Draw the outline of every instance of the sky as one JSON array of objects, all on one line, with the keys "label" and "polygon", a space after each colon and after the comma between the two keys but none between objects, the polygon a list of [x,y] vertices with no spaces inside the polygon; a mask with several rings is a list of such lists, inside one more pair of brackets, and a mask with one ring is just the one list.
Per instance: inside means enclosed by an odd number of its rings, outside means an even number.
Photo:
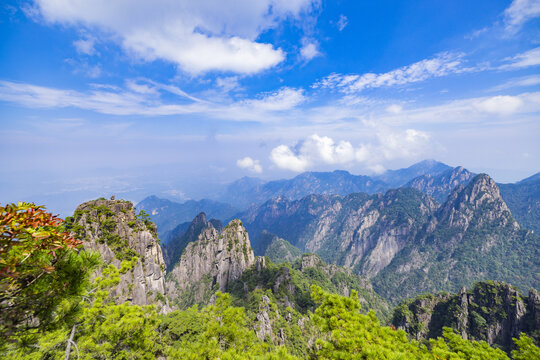
[{"label": "sky", "polygon": [[114,194],[136,201],[151,193],[179,200],[212,196],[221,185],[247,175],[264,179],[290,178],[302,172],[344,169],[354,174],[376,174],[429,158],[491,175],[497,182],[514,182],[540,171],[540,0],[367,1],[323,0],[128,0],[6,0],[0,6],[0,202],[31,201],[46,204],[51,210],[67,214],[82,200]]}]

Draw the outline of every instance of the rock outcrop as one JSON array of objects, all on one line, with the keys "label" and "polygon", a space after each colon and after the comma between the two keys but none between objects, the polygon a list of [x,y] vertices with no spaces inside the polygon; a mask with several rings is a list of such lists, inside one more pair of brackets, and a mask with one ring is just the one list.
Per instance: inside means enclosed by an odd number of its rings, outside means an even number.
[{"label": "rock outcrop", "polygon": [[120,283],[112,291],[112,295],[116,297],[119,303],[128,302],[137,305],[157,304],[163,310],[167,309],[165,298],[165,265],[155,226],[149,219],[135,214],[133,203],[122,200],[107,200],[102,198],[79,205],[72,217],[66,219],[66,228],[82,241],[85,249],[96,251],[100,253],[105,265],[111,264],[120,269]]},{"label": "rock outcrop", "polygon": [[538,345],[540,339],[538,332],[540,319],[538,310],[540,306],[540,299],[536,290],[531,290],[528,297],[523,297],[516,288],[508,284],[495,282],[478,282],[469,292],[464,288],[456,294],[452,294],[422,295],[412,300],[408,300],[399,305],[394,312],[392,322],[395,327],[405,330],[412,338],[419,340],[438,337],[442,335],[443,327],[450,327],[457,331],[464,339],[477,340],[483,340],[492,345],[497,345],[509,352],[513,347],[512,338],[518,338],[521,331],[533,337]]},{"label": "rock outcrop", "polygon": [[255,259],[248,235],[240,220],[233,220],[220,232],[210,224],[200,233],[197,241],[188,243],[180,259],[168,276],[167,288],[172,297],[176,296],[179,300],[179,305],[184,306],[202,302],[208,299],[214,290],[225,291],[228,284],[238,279],[247,268],[254,264]]},{"label": "rock outcrop", "polygon": [[223,226],[219,220],[212,219],[208,221],[205,213],[202,212],[196,216],[189,225],[185,232],[178,233],[177,236],[171,236],[168,243],[164,247],[164,255],[166,264],[168,271],[171,271],[174,266],[179,260],[184,250],[189,243],[196,241],[204,230],[208,228],[215,228],[218,232],[222,230]]}]

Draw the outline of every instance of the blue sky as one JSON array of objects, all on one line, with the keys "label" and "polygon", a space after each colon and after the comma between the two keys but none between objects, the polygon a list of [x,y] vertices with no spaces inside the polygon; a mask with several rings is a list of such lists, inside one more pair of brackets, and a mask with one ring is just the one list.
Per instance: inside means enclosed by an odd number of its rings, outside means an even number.
[{"label": "blue sky", "polygon": [[500,182],[513,182],[540,171],[540,0],[398,1],[237,0],[233,1],[135,0],[38,0],[30,2],[8,0],[0,5],[0,102],[1,164],[0,197],[4,201],[31,200],[48,204],[51,209],[62,212],[86,198],[114,193],[136,201],[149,193],[181,199],[210,196],[217,186],[245,175],[271,179],[293,176],[303,171],[345,169],[357,174],[370,174],[405,166],[429,157],[455,166],[462,165],[475,172],[486,172]]}]

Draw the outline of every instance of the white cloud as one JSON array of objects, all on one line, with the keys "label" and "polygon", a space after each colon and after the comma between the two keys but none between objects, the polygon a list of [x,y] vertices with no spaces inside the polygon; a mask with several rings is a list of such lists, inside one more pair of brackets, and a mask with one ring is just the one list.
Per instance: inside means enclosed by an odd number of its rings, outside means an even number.
[{"label": "white cloud", "polygon": [[303,40],[302,38],[302,46],[300,50],[300,54],[304,60],[309,61],[318,56],[320,56],[320,53],[318,49],[318,46],[317,42],[311,39],[304,38]]},{"label": "white cloud", "polygon": [[514,0],[510,6],[504,11],[504,16],[505,26],[506,30],[512,33],[516,32],[528,21],[532,19],[540,16],[540,0]]},{"label": "white cloud", "polygon": [[301,172],[306,170],[309,165],[308,160],[297,155],[286,145],[280,145],[271,150],[270,160],[280,168],[297,172]]},{"label": "white cloud", "polygon": [[538,75],[534,75],[516,78],[511,79],[501,84],[490,89],[492,91],[498,91],[510,88],[521,87],[526,87],[540,85],[540,74]]},{"label": "white cloud", "polygon": [[216,79],[216,84],[218,88],[222,91],[227,93],[233,91],[238,91],[242,89],[242,87],[239,82],[239,78],[236,76],[233,76],[229,77],[221,77]]},{"label": "white cloud", "polygon": [[250,157],[246,157],[236,161],[237,166],[243,169],[245,169],[258,174],[262,173],[262,167],[260,164],[259,160],[255,160]]},{"label": "white cloud", "polygon": [[342,31],[348,24],[348,19],[345,15],[341,14],[339,19],[337,23],[338,29],[340,31]]},{"label": "white cloud", "polygon": [[270,44],[256,42],[257,37],[264,31],[275,27],[286,18],[301,19],[309,14],[312,8],[319,5],[317,0],[236,0],[233,4],[219,0],[194,1],[190,0],[156,0],[151,2],[144,0],[117,1],[101,0],[90,1],[82,0],[36,0],[34,11],[38,11],[47,22],[81,26],[87,29],[97,29],[119,43],[128,52],[148,61],[160,59],[177,64],[185,71],[196,74],[212,71],[229,71],[245,74],[253,74],[272,67],[284,60],[286,53]]},{"label": "white cloud", "polygon": [[289,110],[297,106],[306,100],[303,89],[297,89],[286,87],[284,87],[274,92],[264,94],[262,98],[253,100],[244,101],[241,105],[258,110],[269,111],[278,111]]},{"label": "white cloud", "polygon": [[293,148],[282,144],[276,147],[271,151],[270,160],[280,168],[297,172],[305,171],[312,167],[322,164],[327,165],[362,163],[374,171],[380,170],[382,161],[403,158],[412,158],[422,153],[429,143],[430,138],[427,133],[412,129],[408,129],[404,131],[390,131],[383,128],[376,130],[377,142],[360,144],[356,149],[349,141],[344,140],[337,142],[327,136],[312,135],[300,141]]},{"label": "white cloud", "polygon": [[313,85],[314,88],[335,88],[343,92],[348,93],[359,92],[368,88],[374,88],[408,84],[423,81],[432,78],[445,76],[454,73],[459,73],[472,70],[463,67],[462,60],[463,54],[442,53],[431,59],[426,59],[410,65],[382,74],[368,73],[362,75],[352,74],[333,74],[325,78]]},{"label": "white cloud", "polygon": [[80,39],[74,42],[73,43],[78,53],[91,56],[97,53],[94,46],[95,46],[95,39],[93,38],[87,38],[85,39]]},{"label": "white cloud", "polygon": [[527,67],[540,65],[540,47],[537,47],[508,59],[510,63],[502,66],[501,69],[516,68],[523,68]]},{"label": "white cloud", "polygon": [[402,112],[403,110],[402,106],[396,104],[392,104],[386,108],[386,111],[393,114],[398,114]]},{"label": "white cloud", "polygon": [[500,115],[508,115],[514,113],[520,109],[524,105],[524,101],[520,98],[516,96],[507,96],[499,95],[479,101],[474,104],[477,109],[484,112]]}]

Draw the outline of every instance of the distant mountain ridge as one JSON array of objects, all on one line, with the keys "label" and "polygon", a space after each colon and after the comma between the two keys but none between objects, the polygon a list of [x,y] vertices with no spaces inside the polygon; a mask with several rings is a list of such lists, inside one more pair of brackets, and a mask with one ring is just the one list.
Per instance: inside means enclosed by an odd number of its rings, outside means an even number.
[{"label": "distant mountain ridge", "polygon": [[535,276],[539,267],[539,238],[518,225],[501,196],[498,187],[489,176],[482,174],[475,177],[465,186],[459,185],[454,189],[445,203],[440,206],[430,197],[413,188],[402,188],[388,191],[385,195],[356,193],[341,197],[337,195],[311,195],[299,200],[291,200],[280,197],[238,215],[254,239],[254,249],[258,248],[259,237],[265,230],[286,240],[304,252],[316,252],[327,262],[351,268],[358,273],[373,278],[375,289],[388,299],[397,299],[428,291],[453,290],[481,279],[494,279],[512,283],[521,287],[538,286],[538,280]]},{"label": "distant mountain ridge", "polygon": [[218,198],[221,201],[232,204],[237,207],[242,208],[260,204],[270,199],[282,196],[294,201],[311,194],[346,195],[360,192],[370,194],[384,192],[392,188],[400,187],[418,176],[427,175],[434,176],[452,168],[446,164],[433,160],[424,160],[407,168],[395,170],[389,170],[378,176],[354,175],[344,170],[336,170],[332,172],[304,172],[291,179],[276,180],[267,182],[254,178],[242,178],[230,184]]}]

